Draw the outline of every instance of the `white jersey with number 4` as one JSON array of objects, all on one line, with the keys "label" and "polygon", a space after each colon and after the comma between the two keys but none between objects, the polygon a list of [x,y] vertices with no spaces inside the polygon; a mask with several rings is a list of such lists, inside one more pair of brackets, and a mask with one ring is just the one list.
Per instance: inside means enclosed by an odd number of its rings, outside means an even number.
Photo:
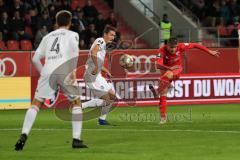
[{"label": "white jersey with number 4", "polygon": [[95,64],[93,62],[91,55],[91,53],[94,47],[97,45],[99,46],[99,50],[97,54],[98,71],[97,75],[99,73],[100,73],[104,64],[104,61],[106,53],[106,43],[103,38],[97,38],[92,45],[90,49],[88,59],[86,63],[86,71],[88,74],[92,74],[91,73],[94,69],[95,68]]},{"label": "white jersey with number 4", "polygon": [[45,63],[41,71],[41,75],[43,76],[52,74],[55,69],[56,69],[61,65],[65,63],[69,60],[79,55],[79,49],[78,45],[79,43],[79,37],[77,33],[66,29],[58,29],[52,32],[51,32],[43,38],[40,44],[35,53],[36,54],[37,54],[42,58],[46,57],[45,58]]}]

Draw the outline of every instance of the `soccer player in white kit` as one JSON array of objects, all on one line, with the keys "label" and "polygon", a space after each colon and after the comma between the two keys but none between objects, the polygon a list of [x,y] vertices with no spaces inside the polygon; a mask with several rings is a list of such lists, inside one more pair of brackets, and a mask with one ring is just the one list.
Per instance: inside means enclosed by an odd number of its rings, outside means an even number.
[{"label": "soccer player in white kit", "polygon": [[105,72],[111,79],[112,76],[108,69],[104,67],[104,61],[106,53],[106,45],[107,43],[111,43],[114,39],[116,35],[116,30],[114,27],[107,25],[104,30],[104,32],[103,37],[99,38],[96,39],[92,45],[89,52],[89,56],[87,61],[86,64],[86,70],[84,75],[84,79],[86,84],[96,97],[100,98],[98,99],[93,99],[87,102],[83,103],[82,108],[86,108],[90,106],[97,106],[102,107],[101,115],[98,120],[99,124],[102,125],[109,125],[109,124],[106,120],[106,116],[110,109],[113,103],[116,98],[115,92],[112,84],[108,83],[106,79],[102,76],[101,72]]},{"label": "soccer player in white kit", "polygon": [[[63,74],[70,74],[69,78],[75,76],[70,73],[74,70],[67,70],[72,68],[67,65],[66,68],[66,72],[62,71],[55,75],[55,71],[61,66],[65,64],[73,59],[76,59],[73,69],[76,69],[77,65],[77,58],[79,54],[79,37],[77,33],[69,30],[71,26],[72,15],[69,11],[61,10],[56,15],[56,22],[58,26],[58,29],[50,33],[43,38],[33,57],[33,62],[35,66],[40,73],[40,77],[38,81],[38,85],[35,94],[31,107],[27,110],[24,121],[21,135],[15,146],[15,150],[22,150],[29,134],[36,117],[39,110],[42,106],[45,99],[49,99],[53,98],[58,86],[63,90],[68,99],[71,103],[72,111],[72,117],[77,116],[81,117],[82,115],[81,101],[80,100],[79,95],[71,95],[66,86],[64,86],[64,82],[60,82],[61,78],[67,76]],[[82,118],[72,119],[72,127],[73,137],[72,148],[86,148],[87,146],[83,144],[81,138],[80,138],[82,126]],[[54,76],[53,87],[50,83],[50,78]],[[44,67],[40,60],[45,57],[45,62]]]}]

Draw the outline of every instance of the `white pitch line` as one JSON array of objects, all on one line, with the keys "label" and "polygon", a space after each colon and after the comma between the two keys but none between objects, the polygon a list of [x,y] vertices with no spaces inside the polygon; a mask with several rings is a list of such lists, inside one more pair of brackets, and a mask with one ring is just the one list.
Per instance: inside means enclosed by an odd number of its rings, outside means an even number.
[{"label": "white pitch line", "polygon": [[[203,133],[227,133],[240,134],[240,131],[236,131],[230,130],[231,131],[214,130],[183,130],[179,129],[171,130],[165,130],[149,129],[150,130],[144,129],[84,129],[82,130],[93,131],[110,131],[127,132],[186,132]],[[31,130],[38,131],[63,131],[72,130],[69,128],[70,129],[56,128],[35,128]],[[0,128],[0,131],[16,131],[21,130],[21,128]]]}]

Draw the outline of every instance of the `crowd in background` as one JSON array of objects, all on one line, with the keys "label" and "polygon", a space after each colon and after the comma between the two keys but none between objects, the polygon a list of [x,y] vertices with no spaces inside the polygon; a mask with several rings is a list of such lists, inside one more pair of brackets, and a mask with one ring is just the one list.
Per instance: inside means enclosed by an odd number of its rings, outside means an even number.
[{"label": "crowd in background", "polygon": [[34,44],[34,48],[37,48],[42,38],[48,33],[56,28],[55,21],[55,16],[58,11],[63,10],[69,10],[73,15],[72,25],[71,29],[79,34],[80,40],[80,49],[88,49],[97,37],[99,37],[103,34],[103,30],[106,24],[113,25],[111,26],[117,27],[117,21],[116,17],[114,13],[109,13],[109,18],[104,19],[102,15],[92,4],[91,0],[86,0],[86,5],[82,8],[79,7],[73,10],[71,7],[71,0],[0,0],[0,13],[1,17],[0,26],[0,40],[4,41],[13,40],[30,40]]},{"label": "crowd in background", "polygon": [[[183,4],[189,8],[200,20],[203,27],[217,27],[217,34],[222,38],[227,40],[222,42],[227,43],[232,43],[229,45],[236,46],[238,45],[237,37],[238,39],[238,30],[240,30],[240,24],[239,26],[240,18],[240,0],[182,0]],[[231,39],[235,38],[235,40],[229,41],[226,39],[231,38]]]}]

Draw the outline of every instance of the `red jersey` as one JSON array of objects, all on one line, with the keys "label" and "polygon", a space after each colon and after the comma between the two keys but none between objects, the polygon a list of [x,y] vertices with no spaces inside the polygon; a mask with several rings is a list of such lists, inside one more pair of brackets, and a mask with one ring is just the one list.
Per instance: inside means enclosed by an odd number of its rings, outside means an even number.
[{"label": "red jersey", "polygon": [[193,48],[197,48],[204,51],[209,53],[209,51],[206,47],[196,43],[178,43],[176,47],[176,49],[174,53],[167,52],[166,45],[165,45],[159,48],[158,52],[159,54],[157,59],[157,63],[161,65],[165,65],[170,67],[175,66],[181,66],[182,68],[183,56],[184,52],[188,50],[189,49]]}]

